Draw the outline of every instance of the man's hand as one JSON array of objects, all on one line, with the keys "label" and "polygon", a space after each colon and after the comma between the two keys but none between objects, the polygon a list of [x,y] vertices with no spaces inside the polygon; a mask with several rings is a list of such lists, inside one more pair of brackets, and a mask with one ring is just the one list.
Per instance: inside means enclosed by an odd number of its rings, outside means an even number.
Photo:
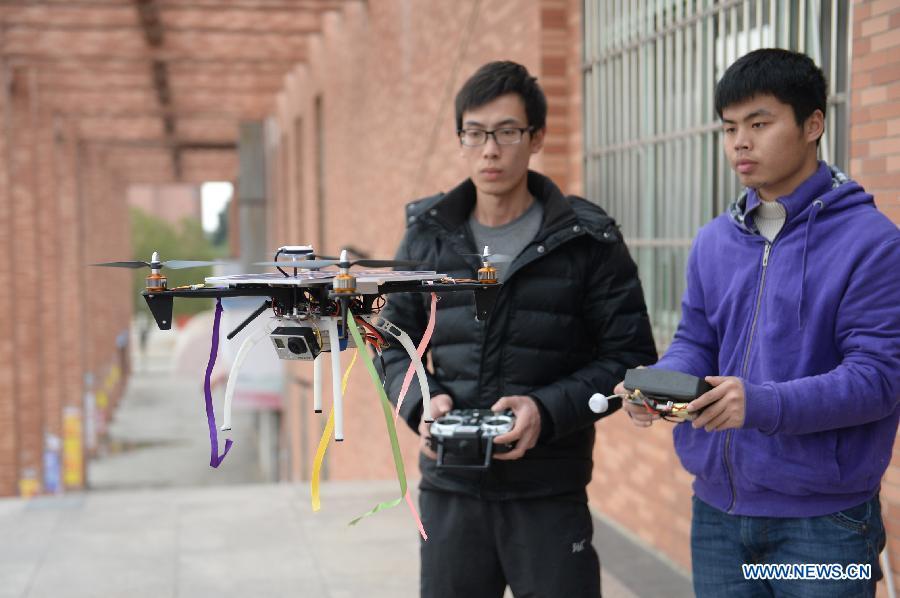
[{"label": "man's hand", "polygon": [[513,460],[521,458],[527,450],[536,445],[541,429],[541,418],[539,409],[532,396],[514,395],[500,398],[491,408],[495,413],[510,408],[515,416],[515,424],[511,431],[494,438],[494,444],[507,444],[516,441],[516,447],[508,453],[495,453],[494,458],[500,460]]},{"label": "man's hand", "polygon": [[[631,403],[624,399],[622,405],[623,409],[629,416],[633,424],[638,427],[648,427],[652,425],[653,421],[661,417],[657,414],[649,412],[643,405],[636,405]],[[624,386],[624,382],[620,382],[614,389],[614,394],[624,395],[629,393]]]},{"label": "man's hand", "polygon": [[688,412],[693,413],[704,410],[692,423],[693,428],[698,429],[702,427],[708,432],[725,430],[733,428],[741,428],[745,420],[745,391],[742,381],[736,377],[707,376],[705,380],[715,387],[688,404]]},{"label": "man's hand", "polygon": [[[453,406],[453,400],[448,394],[441,394],[440,395],[432,396],[430,401],[432,417],[435,420],[452,410]],[[428,442],[431,437],[430,432],[431,423],[425,422],[424,412],[418,428],[420,439],[420,451],[427,457],[433,460],[437,460],[437,455],[429,446]]]}]

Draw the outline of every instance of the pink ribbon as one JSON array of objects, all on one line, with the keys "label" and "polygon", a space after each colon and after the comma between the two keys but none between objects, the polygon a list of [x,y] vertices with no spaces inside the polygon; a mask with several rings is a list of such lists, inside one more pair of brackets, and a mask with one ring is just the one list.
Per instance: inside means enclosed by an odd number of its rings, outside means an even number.
[{"label": "pink ribbon", "polygon": [[[436,293],[431,293],[431,299],[430,315],[425,332],[417,348],[417,354],[420,361],[426,350],[434,331],[436,312],[436,305],[438,298]],[[399,415],[401,405],[415,373],[415,366],[412,359],[406,373],[398,398],[395,411],[395,422]]]}]

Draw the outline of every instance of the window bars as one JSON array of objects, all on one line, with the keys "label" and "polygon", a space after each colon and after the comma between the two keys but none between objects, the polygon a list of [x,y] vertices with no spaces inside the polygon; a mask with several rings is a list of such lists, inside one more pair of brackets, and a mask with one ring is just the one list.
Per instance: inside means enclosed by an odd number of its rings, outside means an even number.
[{"label": "window bars", "polygon": [[699,227],[724,210],[740,191],[739,183],[721,152],[720,124],[713,108],[713,87],[729,65],[744,53],[763,47],[780,47],[805,52],[824,70],[829,86],[826,131],[819,146],[822,158],[846,170],[848,165],[850,30],[850,2],[834,0],[584,0],[584,186],[587,197],[600,203],[620,224],[640,270],[654,331],[661,351],[669,344],[679,321],[687,256],[690,244]]}]

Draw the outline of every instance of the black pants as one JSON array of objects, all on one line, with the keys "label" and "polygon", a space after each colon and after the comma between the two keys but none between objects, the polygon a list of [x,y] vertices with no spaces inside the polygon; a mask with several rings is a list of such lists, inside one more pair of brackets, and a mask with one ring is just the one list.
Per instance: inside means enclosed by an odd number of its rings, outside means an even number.
[{"label": "black pants", "polygon": [[593,524],[584,496],[501,501],[486,501],[456,494],[424,490],[420,493],[420,508],[428,540],[421,543],[421,566],[420,589],[422,598],[501,598],[508,584],[516,598],[597,598],[600,594],[600,567],[598,557],[592,546]]}]

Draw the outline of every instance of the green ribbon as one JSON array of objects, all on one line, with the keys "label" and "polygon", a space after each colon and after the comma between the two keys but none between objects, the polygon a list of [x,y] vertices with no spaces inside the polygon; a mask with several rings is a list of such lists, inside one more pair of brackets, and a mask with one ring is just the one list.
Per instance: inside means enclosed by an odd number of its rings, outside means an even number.
[{"label": "green ribbon", "polygon": [[391,405],[388,399],[372,360],[357,327],[352,311],[348,310],[347,322],[349,330],[363,359],[364,364],[378,392],[389,434],[395,467],[401,491],[401,496],[394,500],[380,503],[367,512],[350,521],[348,525],[353,526],[363,519],[380,511],[395,507],[401,503],[408,494],[406,475],[396,430],[393,420]]}]

